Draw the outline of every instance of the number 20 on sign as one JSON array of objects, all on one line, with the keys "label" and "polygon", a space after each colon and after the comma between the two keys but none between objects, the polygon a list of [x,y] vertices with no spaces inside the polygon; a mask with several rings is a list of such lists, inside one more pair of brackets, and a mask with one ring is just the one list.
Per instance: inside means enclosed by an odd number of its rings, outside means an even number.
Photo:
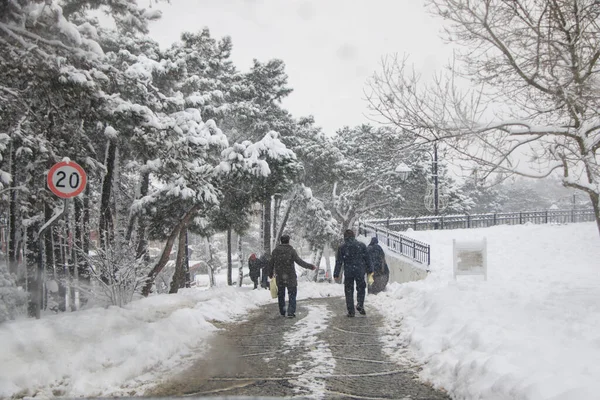
[{"label": "number 20 on sign", "polygon": [[53,165],[48,174],[47,179],[48,188],[57,196],[63,198],[70,198],[79,195],[85,188],[87,181],[87,175],[81,166],[72,161],[62,161]]}]

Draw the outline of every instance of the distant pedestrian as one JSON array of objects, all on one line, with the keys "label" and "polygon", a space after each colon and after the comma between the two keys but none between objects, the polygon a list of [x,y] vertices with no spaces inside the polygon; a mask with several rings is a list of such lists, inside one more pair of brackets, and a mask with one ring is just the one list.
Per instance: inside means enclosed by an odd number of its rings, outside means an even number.
[{"label": "distant pedestrian", "polygon": [[261,287],[268,290],[270,287],[268,278],[269,274],[269,261],[270,257],[267,254],[263,253],[258,260],[261,272]]},{"label": "distant pedestrian", "polygon": [[364,304],[366,284],[365,279],[365,273],[373,273],[373,267],[365,244],[355,239],[355,235],[353,230],[349,229],[344,232],[344,243],[339,246],[336,257],[336,263],[334,273],[334,279],[338,279],[340,275],[342,266],[344,270],[344,279],[346,303],[348,312],[347,317],[355,317],[354,294],[354,284],[356,281],[357,299],[356,309],[361,315],[366,315]]},{"label": "distant pedestrian", "polygon": [[258,258],[257,259],[256,254],[252,253],[249,258],[248,262],[249,272],[249,276],[252,281],[254,284],[254,288],[255,290],[258,286],[258,281],[260,276],[261,268],[260,262]]},{"label": "distant pedestrian", "polygon": [[285,292],[288,291],[289,304],[287,310],[287,316],[290,318],[295,318],[297,289],[297,276],[294,263],[296,263],[305,269],[316,270],[316,266],[301,260],[296,251],[289,243],[290,239],[290,235],[283,235],[280,239],[280,243],[273,251],[269,263],[269,276],[272,280],[275,275],[278,292],[279,311],[282,316],[286,316]]},{"label": "distant pedestrian", "polygon": [[378,237],[373,237],[367,249],[369,255],[373,266],[374,273],[373,277],[374,281],[368,288],[369,294],[376,294],[384,290],[389,280],[389,269],[385,257],[385,253],[378,243]]}]

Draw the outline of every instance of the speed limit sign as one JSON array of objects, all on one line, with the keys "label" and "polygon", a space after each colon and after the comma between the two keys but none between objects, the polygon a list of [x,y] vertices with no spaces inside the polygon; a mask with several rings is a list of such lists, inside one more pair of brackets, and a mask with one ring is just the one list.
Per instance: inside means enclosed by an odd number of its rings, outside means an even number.
[{"label": "speed limit sign", "polygon": [[81,166],[72,161],[62,161],[53,165],[48,174],[47,179],[48,188],[57,196],[63,198],[70,198],[79,195],[85,188],[87,181],[87,175]]}]

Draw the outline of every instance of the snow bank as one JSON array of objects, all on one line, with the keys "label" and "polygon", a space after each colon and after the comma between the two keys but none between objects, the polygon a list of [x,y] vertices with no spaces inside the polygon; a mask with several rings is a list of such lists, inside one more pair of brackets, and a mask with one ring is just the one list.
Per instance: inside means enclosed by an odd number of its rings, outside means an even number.
[{"label": "snow bank", "polygon": [[[376,307],[386,316],[386,347],[392,358],[401,361],[405,353],[399,348],[408,345],[415,358],[424,364],[421,378],[447,390],[452,397],[458,399],[598,399],[600,391],[600,274],[598,267],[600,256],[600,239],[595,223],[560,225],[502,226],[484,229],[420,232],[412,232],[411,236],[432,244],[432,273],[425,281],[391,285],[385,293],[368,297],[367,303]],[[479,239],[487,236],[489,277],[487,282],[478,277],[458,277],[457,281],[452,280],[452,239],[467,240]]]},{"label": "snow bank", "polygon": [[[125,308],[100,308],[51,316],[40,320],[24,320],[0,324],[0,398],[18,395],[85,397],[116,395],[141,395],[148,386],[157,383],[157,379],[169,376],[203,355],[206,341],[217,329],[211,321],[237,321],[251,310],[265,303],[274,302],[268,290],[252,290],[248,287],[237,288],[223,286],[208,290],[204,288],[182,290],[177,295],[158,295],[132,302]],[[301,282],[299,288],[299,298],[327,296],[331,294],[343,294],[340,286]],[[222,284],[224,277],[219,275],[218,282]]]}]

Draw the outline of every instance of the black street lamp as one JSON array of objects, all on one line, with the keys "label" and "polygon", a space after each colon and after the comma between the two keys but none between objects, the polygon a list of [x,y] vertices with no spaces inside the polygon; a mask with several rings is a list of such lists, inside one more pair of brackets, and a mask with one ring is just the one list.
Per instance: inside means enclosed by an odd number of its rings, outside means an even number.
[{"label": "black street lamp", "polygon": [[440,195],[439,184],[438,151],[437,140],[433,147],[433,154],[428,151],[425,152],[431,157],[432,163],[431,171],[431,175],[433,186],[433,209],[429,208],[432,206],[426,201],[429,196],[430,195],[426,195],[425,200],[425,206],[429,211],[433,211],[434,215],[439,215],[440,209]]}]

